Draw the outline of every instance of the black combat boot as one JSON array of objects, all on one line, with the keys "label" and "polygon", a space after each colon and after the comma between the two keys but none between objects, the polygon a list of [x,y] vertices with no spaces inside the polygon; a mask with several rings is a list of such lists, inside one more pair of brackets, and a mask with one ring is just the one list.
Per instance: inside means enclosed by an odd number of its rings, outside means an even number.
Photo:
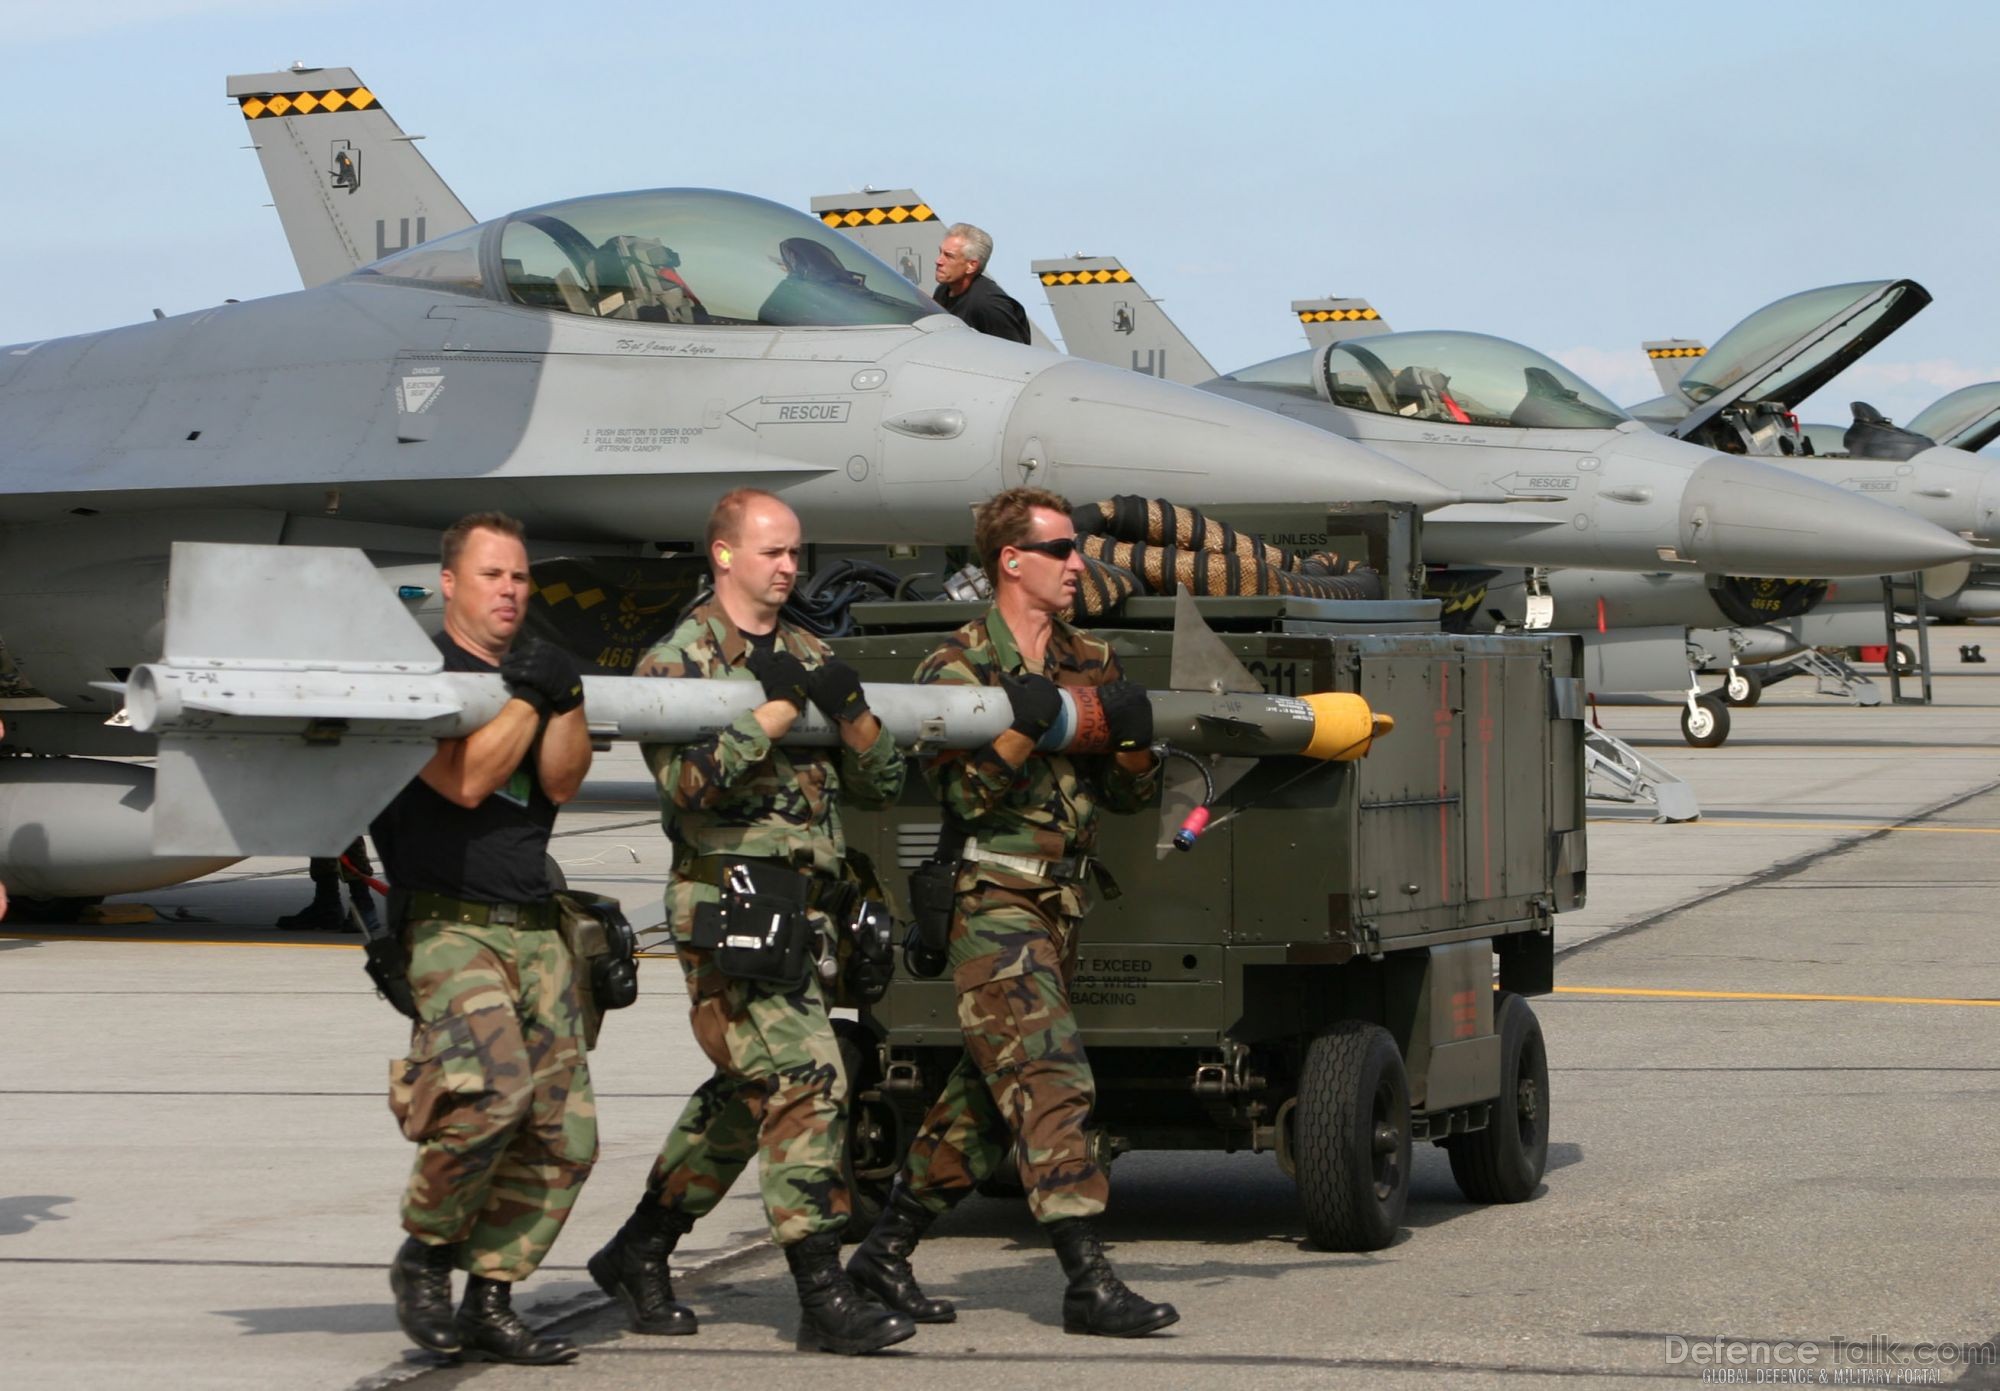
[{"label": "black combat boot", "polygon": [[682,1236],[690,1230],[694,1221],[678,1212],[660,1206],[654,1194],[647,1193],[611,1241],[588,1260],[587,1267],[592,1278],[604,1292],[620,1300],[626,1308],[633,1333],[661,1335],[693,1335],[699,1326],[694,1310],[675,1299],[671,1283],[668,1258]]},{"label": "black combat boot", "polygon": [[819,1233],[784,1248],[799,1294],[802,1310],[797,1342],[798,1350],[815,1350],[847,1355],[871,1353],[913,1337],[916,1326],[907,1315],[882,1308],[857,1290],[839,1265],[840,1239],[838,1231]]},{"label": "black combat boot", "polygon": [[527,1327],[511,1307],[511,1284],[474,1275],[470,1279],[456,1319],[466,1355],[500,1362],[535,1365],[548,1365],[569,1362],[577,1356],[577,1347],[566,1339],[538,1334]]},{"label": "black combat boot", "polygon": [[279,917],[273,926],[280,930],[310,930],[335,932],[347,930],[346,918],[341,906],[340,891],[337,883],[315,881],[312,902],[296,912]]},{"label": "black combat boot", "polygon": [[1178,1311],[1170,1304],[1148,1302],[1125,1286],[1112,1270],[1091,1218],[1071,1218],[1049,1223],[1048,1231],[1068,1280],[1063,1302],[1063,1321],[1065,1333],[1137,1338],[1178,1322]]},{"label": "black combat boot", "polygon": [[461,1351],[461,1335],[453,1319],[451,1280],[458,1248],[456,1244],[429,1244],[409,1235],[392,1262],[390,1276],[397,1319],[404,1332],[418,1347],[448,1355]]},{"label": "black combat boot", "polygon": [[936,1216],[909,1191],[900,1174],[895,1180],[889,1199],[865,1240],[849,1260],[846,1273],[858,1288],[889,1308],[906,1314],[917,1323],[954,1323],[956,1310],[950,1301],[926,1296],[916,1281],[909,1258]]}]

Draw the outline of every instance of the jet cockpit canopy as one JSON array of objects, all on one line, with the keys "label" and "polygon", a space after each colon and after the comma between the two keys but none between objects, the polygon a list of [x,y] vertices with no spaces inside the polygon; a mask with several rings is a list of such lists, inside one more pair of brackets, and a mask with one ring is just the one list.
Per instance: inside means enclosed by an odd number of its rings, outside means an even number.
[{"label": "jet cockpit canopy", "polygon": [[1777,402],[1791,410],[1929,303],[1930,294],[1911,280],[1885,280],[1821,287],[1782,298],[1753,313],[1725,334],[1680,380],[1679,390],[1698,407],[1722,397]]},{"label": "jet cockpit canopy", "polygon": [[600,195],[544,205],[458,231],[362,267],[349,279],[410,283],[583,316],[664,324],[816,327],[903,324],[943,312],[933,301],[854,242],[804,213],[757,197],[710,189],[664,189]]},{"label": "jet cockpit canopy", "polygon": [[1976,452],[2000,434],[2000,382],[1987,382],[1964,387],[1941,398],[1909,421],[1906,428],[1929,437],[1940,445]]},{"label": "jet cockpit canopy", "polygon": [[1613,428],[1629,418],[1616,405],[1561,364],[1521,344],[1488,335],[1449,331],[1422,331],[1378,335],[1337,342],[1231,373],[1226,380],[1320,398],[1342,408],[1438,423],[1511,428]]}]

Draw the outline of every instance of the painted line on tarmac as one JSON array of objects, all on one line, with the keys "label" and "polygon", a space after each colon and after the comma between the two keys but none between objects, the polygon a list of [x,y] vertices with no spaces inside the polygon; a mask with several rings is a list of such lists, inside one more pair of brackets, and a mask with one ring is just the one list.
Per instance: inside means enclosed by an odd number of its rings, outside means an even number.
[{"label": "painted line on tarmac", "polygon": [[1885,1004],[2000,1008],[2000,999],[1955,997],[1924,997],[1815,993],[1716,991],[1708,990],[1575,986],[1556,986],[1554,993],[1565,994],[1674,999]]},{"label": "painted line on tarmac", "polygon": [[[1756,829],[1787,829],[1870,832],[1900,832],[1946,834],[2000,834],[2000,827],[1923,826],[1888,822],[1793,822],[1746,820],[1726,820],[1703,817],[1693,821],[1677,823],[1690,826]],[[1632,817],[1588,818],[1591,825],[1609,825],[1626,824],[1652,826],[1659,823]]]},{"label": "painted line on tarmac", "polygon": [[1556,959],[1568,960],[1660,924],[1684,913],[1745,889],[1756,888],[1802,873],[1817,863],[1896,830],[1909,827],[2000,790],[2000,778],[1965,792],[1953,794],[1892,824],[1862,827],[1861,833],[1810,849],[1738,880],[1696,894],[1630,922],[1613,927],[1585,941],[1555,950]]}]

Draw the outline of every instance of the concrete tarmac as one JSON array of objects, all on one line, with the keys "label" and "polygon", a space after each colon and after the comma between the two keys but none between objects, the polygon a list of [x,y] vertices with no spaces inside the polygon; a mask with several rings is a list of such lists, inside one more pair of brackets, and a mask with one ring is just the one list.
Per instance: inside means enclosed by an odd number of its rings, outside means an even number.
[{"label": "concrete tarmac", "polygon": [[[199,920],[115,929],[14,929],[0,941],[0,1046],[13,1065],[0,1089],[0,1384],[34,1386],[480,1386],[753,1385],[788,1374],[871,1388],[1012,1375],[1059,1387],[1137,1374],[1158,1385],[1607,1385],[1672,1378],[1826,1384],[2000,1384],[2000,1294],[1985,1276],[1985,1231],[2000,1214],[2000,1127],[1992,1046],[2000,970],[1986,950],[2000,814],[2000,678],[1946,672],[1934,707],[1854,709],[1775,687],[1719,750],[1686,750],[1669,709],[1606,710],[1605,725],[1696,782],[1704,820],[1670,827],[1615,810],[1592,822],[1590,904],[1559,921],[1558,994],[1535,1001],[1551,1053],[1554,1139],[1545,1188],[1524,1206],[1479,1209],[1459,1198],[1440,1152],[1420,1150],[1405,1234],[1387,1251],[1361,1256],[1310,1250],[1291,1186],[1268,1156],[1137,1154],[1118,1161],[1107,1231],[1122,1275],[1184,1316],[1166,1335],[1131,1343],[1062,1336],[1057,1267],[1021,1203],[976,1198],[940,1222],[918,1258],[927,1286],[960,1301],[960,1318],[876,1359],[804,1358],[790,1349],[797,1309],[749,1179],[683,1246],[681,1289],[704,1320],[693,1340],[628,1336],[580,1268],[634,1201],[655,1146],[706,1065],[688,1037],[675,967],[649,961],[640,1006],[613,1020],[594,1059],[605,1153],[549,1266],[523,1287],[517,1303],[587,1344],[570,1369],[443,1368],[406,1349],[390,1315],[384,1271],[409,1152],[383,1106],[386,1061],[403,1046],[402,1023],[368,991],[351,944],[267,930],[308,895],[298,866],[257,861],[146,901]],[[664,852],[642,768],[624,751],[604,759],[556,847],[573,882],[639,902],[656,895]],[[1982,1367],[1918,1360],[1921,1342],[1969,1348]]]}]

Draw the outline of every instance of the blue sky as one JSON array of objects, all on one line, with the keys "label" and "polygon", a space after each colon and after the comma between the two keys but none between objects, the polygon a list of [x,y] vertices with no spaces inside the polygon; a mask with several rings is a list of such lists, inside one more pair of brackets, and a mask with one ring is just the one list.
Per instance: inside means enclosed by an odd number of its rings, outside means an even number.
[{"label": "blue sky", "polygon": [[1784,293],[1834,281],[1912,276],[1937,302],[1813,403],[1809,416],[1843,421],[1856,395],[1902,420],[1953,387],[2000,377],[2000,282],[1993,276],[1995,107],[1990,94],[2000,7],[1974,3],[1465,4],[1026,5],[910,8],[791,4],[358,4],[337,0],[0,0],[0,161],[7,187],[0,224],[0,343],[78,332],[296,288],[296,274],[223,76],[304,62],[355,67],[478,217],[570,195],[644,186],[720,185],[792,203],[865,185],[917,187],[945,216],[981,222],[997,237],[993,274],[1053,328],[1026,263],[1074,251],[1118,255],[1223,370],[1304,346],[1287,303],[1313,293],[1363,294],[1400,328],[1461,328],[1505,335],[1559,356],[1621,402],[1655,392],[1637,343],[1655,335],[1714,338],[1752,309]]}]

